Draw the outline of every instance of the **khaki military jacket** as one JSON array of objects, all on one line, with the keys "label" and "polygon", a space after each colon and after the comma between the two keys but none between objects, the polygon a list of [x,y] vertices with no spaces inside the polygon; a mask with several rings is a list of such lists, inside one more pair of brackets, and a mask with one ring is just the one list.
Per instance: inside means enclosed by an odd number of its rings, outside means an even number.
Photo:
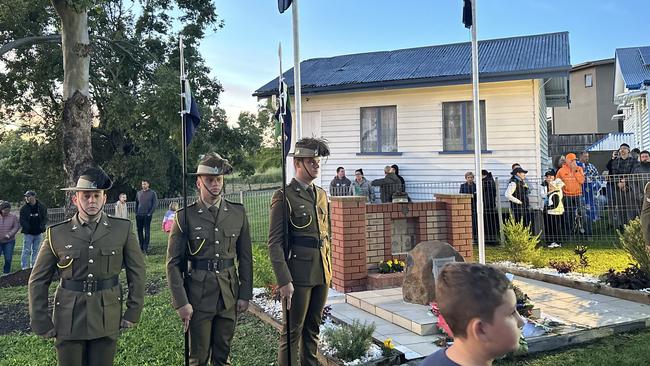
[{"label": "khaki military jacket", "polygon": [[[36,334],[42,335],[54,328],[58,339],[79,340],[117,336],[122,318],[134,323],[139,321],[144,301],[145,273],[145,261],[129,220],[113,217],[103,213],[93,233],[84,227],[76,215],[72,218],[48,228],[39,252],[29,280],[29,308],[31,320],[31,327]],[[48,289],[54,273],[58,272],[61,278],[79,281],[105,280],[120,274],[124,266],[128,285],[128,295],[125,299],[120,286],[89,293],[73,291],[59,286],[56,291],[52,318],[48,312]],[[126,299],[126,311],[122,315],[122,304]]]},{"label": "khaki military jacket", "polygon": [[[185,215],[182,209],[178,210],[175,217],[175,224],[172,228],[168,242],[167,267],[167,280],[171,291],[173,308],[177,309],[190,302],[195,310],[215,313],[220,295],[226,308],[233,306],[238,299],[245,300],[252,299],[253,268],[252,263],[252,247],[248,221],[243,205],[222,199],[216,219],[214,215],[201,200],[187,207],[187,225],[185,225]],[[183,268],[191,259],[237,259],[237,265],[220,271],[212,271],[189,268],[187,291],[184,287]]]},{"label": "khaki military jacket", "polygon": [[[288,226],[290,253],[288,260],[285,258],[284,243],[283,219],[282,190],[276,191],[273,196],[270,211],[269,248],[271,261],[277,279],[278,285],[283,286],[291,282],[297,286],[314,286],[322,284],[330,285],[332,275],[331,262],[330,226],[327,197],[325,190],[315,185],[315,198],[301,186],[299,182],[294,179],[287,186],[286,191],[287,199],[286,204],[288,216]],[[305,237],[320,240],[321,248],[311,248],[291,244]]]}]

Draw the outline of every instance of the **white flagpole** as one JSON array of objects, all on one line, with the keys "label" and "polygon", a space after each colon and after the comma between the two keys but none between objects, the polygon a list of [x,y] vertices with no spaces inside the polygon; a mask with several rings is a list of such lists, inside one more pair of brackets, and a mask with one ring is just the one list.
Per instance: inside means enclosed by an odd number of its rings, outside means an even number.
[{"label": "white flagpole", "polygon": [[471,33],[472,39],[471,43],[472,57],[472,73],[473,95],[473,118],[474,134],[475,156],[476,204],[477,226],[477,234],[479,254],[479,262],[485,264],[486,260],[485,255],[485,244],[484,231],[482,177],[481,156],[481,150],[482,146],[481,141],[480,109],[479,88],[478,46],[477,37],[476,6],[476,0],[472,0],[472,20]]},{"label": "white flagpole", "polygon": [[293,36],[294,66],[294,84],[295,106],[295,116],[294,120],[296,141],[302,137],[301,118],[302,107],[301,106],[301,87],[299,45],[299,27],[298,4],[298,0],[292,0],[292,14]]}]

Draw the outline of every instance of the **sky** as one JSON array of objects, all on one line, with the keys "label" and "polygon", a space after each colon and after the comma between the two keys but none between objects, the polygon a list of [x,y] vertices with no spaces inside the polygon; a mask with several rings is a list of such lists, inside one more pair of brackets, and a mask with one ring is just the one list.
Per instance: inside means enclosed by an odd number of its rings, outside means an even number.
[{"label": "sky", "polygon": [[[463,0],[299,0],[300,60],[364,52],[390,50],[470,41],[470,32],[461,24]],[[615,48],[650,45],[650,35],[647,30],[647,17],[650,12],[650,0],[477,0],[477,31],[479,40],[564,31],[569,31],[571,64],[614,57]],[[290,8],[283,15],[278,12],[276,0],[214,0],[220,17],[225,21],[225,27],[215,32],[207,34],[201,45],[201,50],[214,77],[219,79],[225,90],[220,99],[220,107],[226,110],[230,122],[235,122],[241,111],[257,111],[257,99],[251,96],[255,90],[277,76],[279,72],[278,43],[282,43],[284,71],[293,67],[292,17]]]}]

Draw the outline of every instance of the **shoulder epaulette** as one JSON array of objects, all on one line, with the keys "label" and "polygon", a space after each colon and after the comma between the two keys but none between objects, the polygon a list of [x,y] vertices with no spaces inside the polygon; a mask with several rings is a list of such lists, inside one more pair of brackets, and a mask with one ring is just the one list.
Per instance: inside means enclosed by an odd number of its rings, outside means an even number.
[{"label": "shoulder epaulette", "polygon": [[107,214],[107,218],[108,217],[112,219],[115,219],[125,221],[131,221],[130,219],[126,218],[118,217],[113,215]]},{"label": "shoulder epaulette", "polygon": [[72,218],[69,218],[65,220],[51,225],[48,228],[48,229],[52,229],[53,228],[70,222]]},{"label": "shoulder epaulette", "polygon": [[[196,205],[197,203],[196,201],[192,203],[187,205],[187,207],[191,207]],[[180,212],[185,209],[184,208],[184,207],[180,207],[179,209],[174,212]]]},{"label": "shoulder epaulette", "polygon": [[224,198],[225,201],[231,204],[242,206],[243,206],[243,204],[239,202],[234,201]]}]

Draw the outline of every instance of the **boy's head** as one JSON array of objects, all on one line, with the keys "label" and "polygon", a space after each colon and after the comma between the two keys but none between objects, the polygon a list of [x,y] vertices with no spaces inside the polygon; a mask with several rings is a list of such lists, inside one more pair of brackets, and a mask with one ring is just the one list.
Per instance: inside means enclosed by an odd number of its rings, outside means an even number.
[{"label": "boy's head", "polygon": [[523,320],[516,310],[516,298],[510,282],[503,273],[492,267],[475,263],[450,263],[443,267],[437,278],[436,287],[436,298],[440,311],[449,325],[455,337],[470,345],[477,348],[476,350],[492,359],[517,349]]}]

